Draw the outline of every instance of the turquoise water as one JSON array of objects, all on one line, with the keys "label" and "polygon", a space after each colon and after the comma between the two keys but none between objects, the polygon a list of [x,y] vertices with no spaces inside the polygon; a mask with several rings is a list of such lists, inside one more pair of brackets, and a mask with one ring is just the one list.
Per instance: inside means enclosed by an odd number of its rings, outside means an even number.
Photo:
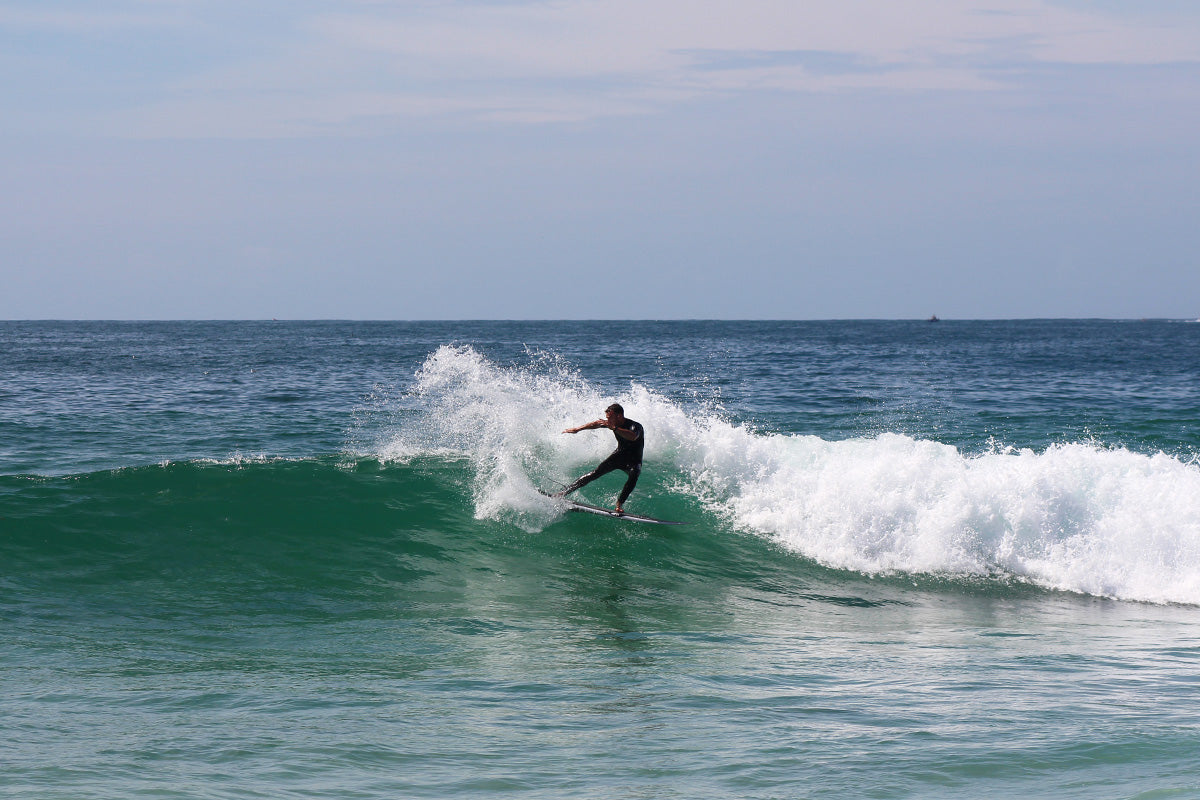
[{"label": "turquoise water", "polygon": [[[862,798],[1179,798],[1200,797],[1200,399],[1192,370],[1200,355],[1200,324],[1169,322],[1050,321],[957,323],[0,323],[0,720],[0,793],[29,798],[219,797]],[[616,399],[647,428],[647,467],[629,508],[690,523],[670,529],[568,514],[536,490],[586,471],[612,448],[610,433],[560,435]],[[611,475],[580,494],[610,504],[622,480]]]}]

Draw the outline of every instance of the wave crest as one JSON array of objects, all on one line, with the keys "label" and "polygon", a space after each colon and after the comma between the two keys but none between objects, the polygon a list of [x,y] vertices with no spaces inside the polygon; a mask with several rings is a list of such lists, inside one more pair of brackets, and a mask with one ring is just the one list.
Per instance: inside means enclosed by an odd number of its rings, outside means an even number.
[{"label": "wave crest", "polygon": [[476,518],[509,520],[529,530],[542,530],[559,512],[536,489],[566,481],[613,449],[611,439],[600,432],[571,436],[559,431],[593,418],[614,398],[647,428],[647,473],[656,473],[669,491],[693,499],[711,514],[711,525],[770,538],[789,550],[827,566],[873,574],[905,573],[1016,578],[1054,589],[1140,601],[1200,604],[1200,467],[1164,454],[1148,455],[1088,442],[1058,445],[1041,452],[998,447],[980,454],[965,454],[950,445],[893,434],[833,442],[811,435],[763,434],[699,403],[686,407],[634,382],[614,393],[593,386],[552,355],[531,353],[529,365],[500,367],[469,347],[443,346],[426,359],[398,417],[375,445],[382,459],[421,454],[469,460],[473,468]]}]

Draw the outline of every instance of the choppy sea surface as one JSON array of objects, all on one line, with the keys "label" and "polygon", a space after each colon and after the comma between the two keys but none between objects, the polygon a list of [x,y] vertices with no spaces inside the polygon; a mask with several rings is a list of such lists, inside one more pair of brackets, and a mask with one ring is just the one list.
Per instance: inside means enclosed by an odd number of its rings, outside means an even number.
[{"label": "choppy sea surface", "polygon": [[[0,795],[27,798],[993,798],[1200,798],[1200,324],[1189,321],[982,322],[0,322]],[[646,428],[646,465],[629,509],[689,524],[669,528],[575,514],[540,493],[587,471],[614,447],[608,431],[561,434],[616,401]],[[619,472],[581,490],[582,499],[610,505],[624,478]]]}]

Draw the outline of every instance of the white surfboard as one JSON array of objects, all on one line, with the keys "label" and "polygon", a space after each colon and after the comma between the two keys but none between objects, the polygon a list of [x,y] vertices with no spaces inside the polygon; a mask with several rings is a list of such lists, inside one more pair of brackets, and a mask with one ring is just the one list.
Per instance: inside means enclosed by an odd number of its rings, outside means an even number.
[{"label": "white surfboard", "polygon": [[614,510],[572,500],[565,497],[559,497],[543,492],[547,496],[552,497],[566,504],[568,510],[573,511],[587,513],[635,522],[665,525],[681,525],[686,523],[682,522],[658,519],[644,515],[627,512],[619,513]]}]

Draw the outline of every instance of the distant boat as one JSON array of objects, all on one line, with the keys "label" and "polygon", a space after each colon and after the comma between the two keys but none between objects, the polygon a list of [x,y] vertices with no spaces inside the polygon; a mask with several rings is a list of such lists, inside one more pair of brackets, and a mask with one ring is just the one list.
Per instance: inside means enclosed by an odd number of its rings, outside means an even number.
[{"label": "distant boat", "polygon": [[940,322],[940,321],[939,317],[935,314],[928,319],[928,322]]}]

